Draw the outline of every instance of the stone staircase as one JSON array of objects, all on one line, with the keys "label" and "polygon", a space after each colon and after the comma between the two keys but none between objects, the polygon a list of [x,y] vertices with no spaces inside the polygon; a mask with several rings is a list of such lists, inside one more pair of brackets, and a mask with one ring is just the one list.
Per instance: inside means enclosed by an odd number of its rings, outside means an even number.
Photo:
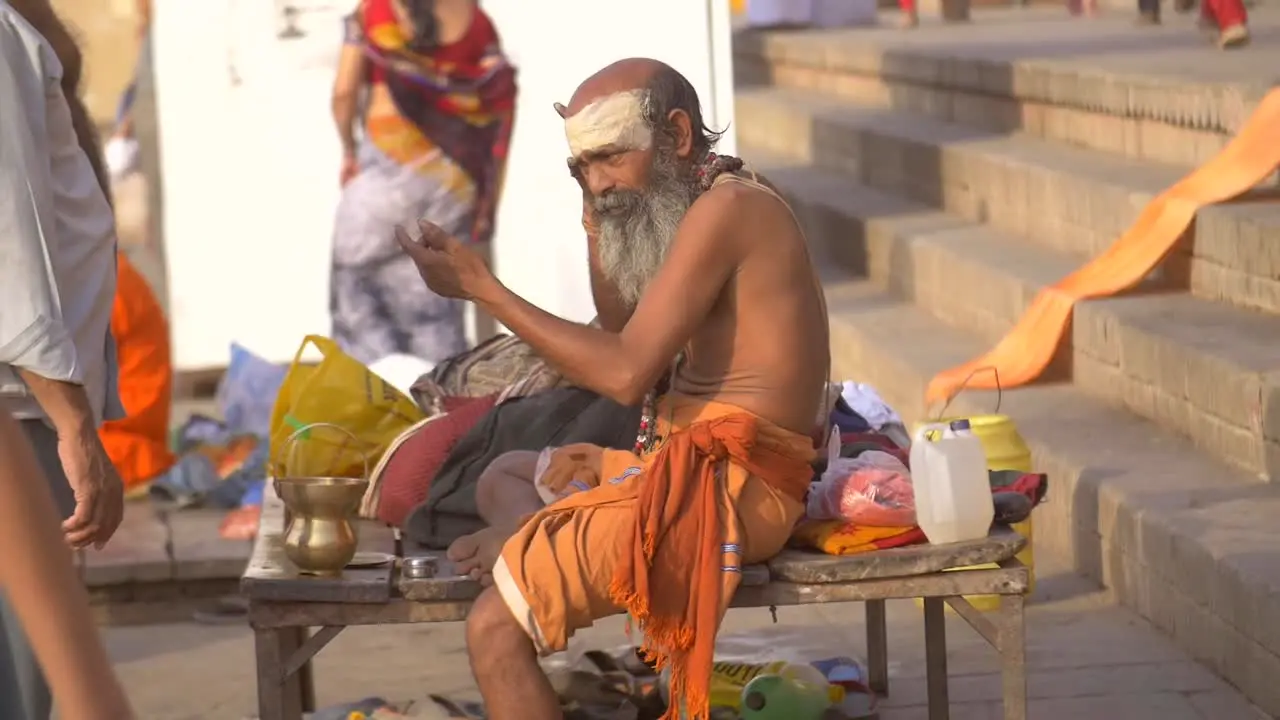
[{"label": "stone staircase", "polygon": [[[1272,83],[1265,67],[1280,67],[1280,43],[1263,43],[1280,24],[1280,14],[1255,14],[1255,49],[1236,56],[1214,52],[1189,26],[1134,29],[1127,18],[1089,23],[1066,21],[1056,9],[976,12],[973,24],[900,33],[880,29],[740,35],[734,42],[738,77],[737,134],[742,154],[793,199],[827,282],[837,376],[870,382],[910,421],[924,416],[923,391],[932,376],[988,349],[1013,326],[1036,293],[1107,249],[1154,196],[1220,150]],[[1140,289],[1119,298],[1077,304],[1070,333],[1042,384],[1001,393],[962,393],[952,406],[967,411],[1000,410],[1011,415],[1032,447],[1038,468],[1051,475],[1051,500],[1036,513],[1035,543],[1063,555],[1274,716],[1280,713],[1280,486],[1269,481],[1280,476],[1280,206],[1265,186],[1243,200],[1204,209],[1180,248]]]}]

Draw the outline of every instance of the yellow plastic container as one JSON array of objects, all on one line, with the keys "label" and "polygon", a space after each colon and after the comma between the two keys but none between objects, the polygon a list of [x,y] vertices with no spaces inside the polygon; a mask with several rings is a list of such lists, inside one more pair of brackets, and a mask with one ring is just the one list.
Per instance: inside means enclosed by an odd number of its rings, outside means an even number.
[{"label": "yellow plastic container", "polygon": [[747,0],[730,0],[731,13],[738,15],[745,13],[746,9]]},{"label": "yellow plastic container", "polygon": [[[969,420],[971,431],[980,441],[986,456],[989,470],[1014,470],[1022,472],[1033,472],[1030,451],[1014,422],[1006,415],[990,414],[986,415],[958,416],[945,418],[934,422],[949,422],[963,418]],[[1029,569],[1028,594],[1034,589],[1035,578],[1032,536],[1033,523],[1030,515],[1027,520],[1013,525],[1013,529],[1027,538],[1027,545],[1016,557]],[[999,608],[999,596],[991,595],[965,597],[975,608],[981,610],[993,610]],[[951,569],[955,571],[996,568],[995,563]]]}]

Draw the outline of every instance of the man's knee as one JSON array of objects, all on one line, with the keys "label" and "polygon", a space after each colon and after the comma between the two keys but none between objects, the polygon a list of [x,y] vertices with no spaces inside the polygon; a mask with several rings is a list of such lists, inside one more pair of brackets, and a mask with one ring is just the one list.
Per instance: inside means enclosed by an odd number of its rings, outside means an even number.
[{"label": "man's knee", "polygon": [[513,482],[522,481],[532,484],[539,453],[534,451],[510,451],[498,456],[487,466],[478,479],[476,488],[478,509],[483,517],[497,499],[503,497]]},{"label": "man's knee", "polygon": [[534,652],[534,644],[528,634],[519,623],[497,589],[490,586],[482,592],[469,611],[466,622],[466,634],[469,654],[474,658],[495,651],[502,653],[510,653],[512,644],[527,645],[530,652]]}]

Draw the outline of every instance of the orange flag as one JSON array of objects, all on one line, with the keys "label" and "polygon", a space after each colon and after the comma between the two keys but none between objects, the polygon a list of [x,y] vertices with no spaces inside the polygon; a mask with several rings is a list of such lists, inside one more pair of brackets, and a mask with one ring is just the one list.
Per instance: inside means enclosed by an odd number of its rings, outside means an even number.
[{"label": "orange flag", "polygon": [[[1280,166],[1280,89],[1269,91],[1240,132],[1218,155],[1155,198],[1141,213],[1133,225],[1103,253],[1055,284],[1041,291],[1017,324],[991,351],[962,365],[939,373],[929,384],[926,393],[927,404],[947,401],[963,388],[996,389],[997,379],[1004,388],[1021,386],[1036,380],[1049,364],[1070,321],[1074,304],[1079,300],[1112,296],[1136,286],[1172,251],[1200,208],[1231,199],[1250,190]],[[980,372],[991,367],[997,372]]]}]

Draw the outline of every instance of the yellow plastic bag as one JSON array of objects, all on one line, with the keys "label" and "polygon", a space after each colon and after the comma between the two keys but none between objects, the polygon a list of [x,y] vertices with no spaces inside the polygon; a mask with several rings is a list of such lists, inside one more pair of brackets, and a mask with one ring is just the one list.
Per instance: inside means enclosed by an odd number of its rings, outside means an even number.
[{"label": "yellow plastic bag", "polygon": [[[333,340],[310,334],[304,340],[283,382],[274,405],[270,427],[270,449],[273,476],[312,476],[363,477],[394,439],[426,416],[412,400],[342,351]],[[308,345],[313,345],[324,357],[318,365],[304,364],[301,359]],[[321,426],[307,428],[318,423],[337,426],[341,431]]]}]

